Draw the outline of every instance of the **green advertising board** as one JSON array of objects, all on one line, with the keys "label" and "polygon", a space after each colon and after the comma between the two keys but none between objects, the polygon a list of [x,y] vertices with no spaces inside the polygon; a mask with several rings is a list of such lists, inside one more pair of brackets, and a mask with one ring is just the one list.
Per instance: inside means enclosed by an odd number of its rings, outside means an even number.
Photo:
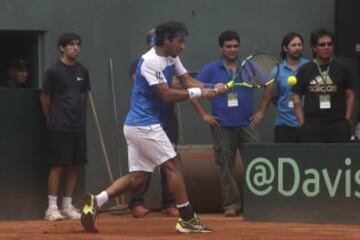
[{"label": "green advertising board", "polygon": [[290,221],[313,222],[336,222],[351,223],[360,222],[360,146],[356,144],[263,144],[261,145],[246,145],[244,149],[244,157],[245,169],[244,176],[245,180],[244,191],[244,219],[252,221]]}]

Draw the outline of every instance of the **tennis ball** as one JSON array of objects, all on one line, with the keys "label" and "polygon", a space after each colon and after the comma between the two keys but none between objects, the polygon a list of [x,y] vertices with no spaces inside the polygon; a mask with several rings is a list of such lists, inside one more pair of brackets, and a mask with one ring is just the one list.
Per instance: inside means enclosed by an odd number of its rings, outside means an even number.
[{"label": "tennis ball", "polygon": [[297,83],[297,79],[296,76],[289,76],[287,81],[290,86],[292,86],[296,84]]}]

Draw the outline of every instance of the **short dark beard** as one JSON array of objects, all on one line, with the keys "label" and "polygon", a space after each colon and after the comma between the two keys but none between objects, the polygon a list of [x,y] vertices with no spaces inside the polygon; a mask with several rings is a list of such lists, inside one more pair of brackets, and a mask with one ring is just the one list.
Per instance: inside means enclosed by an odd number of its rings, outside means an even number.
[{"label": "short dark beard", "polygon": [[302,54],[298,55],[300,56],[295,56],[292,54],[287,54],[287,59],[295,60],[299,60],[302,56]]}]

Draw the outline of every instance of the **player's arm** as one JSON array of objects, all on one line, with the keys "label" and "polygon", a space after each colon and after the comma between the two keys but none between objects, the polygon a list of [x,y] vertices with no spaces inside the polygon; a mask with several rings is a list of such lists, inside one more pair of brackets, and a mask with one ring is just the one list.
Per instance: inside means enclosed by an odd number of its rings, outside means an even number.
[{"label": "player's arm", "polygon": [[264,94],[259,108],[255,113],[254,115],[250,117],[250,125],[254,127],[261,123],[262,120],[264,116],[272,101],[274,93],[275,88],[273,83],[268,85],[265,88]]},{"label": "player's arm", "polygon": [[346,108],[346,113],[345,118],[350,122],[352,121],[353,113],[354,115],[355,103],[355,94],[353,89],[347,89],[345,90]]},{"label": "player's arm", "polygon": [[300,126],[301,127],[303,126],[304,122],[304,116],[302,106],[302,96],[296,93],[294,93],[293,97],[294,107],[294,111],[295,113]]},{"label": "player's arm", "polygon": [[[213,126],[219,126],[218,122],[218,118],[210,114],[204,109],[199,100],[195,99],[191,99],[190,102],[194,110],[201,118],[204,122]],[[190,74],[187,73],[183,75],[178,77],[177,84],[181,87],[187,89],[187,88],[194,87],[205,88],[205,84],[197,80],[193,79],[190,75]],[[214,85],[218,92],[223,92],[225,88],[225,85],[221,85],[219,84],[218,86]]]},{"label": "player's arm", "polygon": [[186,73],[182,75],[177,77],[178,79],[179,84],[184,88],[186,89],[192,87],[204,88],[204,83],[201,82],[194,79],[189,75],[191,74]]},{"label": "player's arm", "polygon": [[[201,118],[205,123],[215,126],[219,126],[219,125],[217,121],[217,117],[214,116],[208,113],[202,106],[199,100],[195,99],[191,99],[190,102],[194,110]],[[190,78],[186,76],[184,81],[179,80],[177,77],[174,77],[172,83],[172,88],[179,89],[187,89],[187,87],[194,86],[201,87],[199,88],[204,88],[204,84],[194,79],[190,76]],[[185,83],[183,82],[188,82],[188,84],[183,84]],[[188,75],[190,74],[186,74],[184,75]]]},{"label": "player's arm", "polygon": [[[206,88],[204,83],[197,80],[193,78],[187,73],[177,77],[181,86],[186,89],[193,87],[204,88]],[[221,94],[228,92],[229,90],[230,89],[226,88],[225,84],[221,83],[216,83],[218,84],[214,84],[213,88],[217,89],[218,93]]]},{"label": "player's arm", "polygon": [[191,87],[195,87],[204,88],[204,84],[192,78],[189,74],[184,74],[190,76],[186,77],[186,80],[181,80],[180,77],[174,77],[173,80],[172,84],[172,88],[179,89],[186,89]]},{"label": "player's arm", "polygon": [[168,86],[166,83],[162,83],[162,84],[151,85],[156,94],[160,96],[164,101],[168,103],[172,103],[186,100],[191,99],[200,98],[200,97],[204,99],[210,99],[216,96],[217,94],[217,90],[215,89],[190,88],[186,90],[182,90],[170,88]]}]

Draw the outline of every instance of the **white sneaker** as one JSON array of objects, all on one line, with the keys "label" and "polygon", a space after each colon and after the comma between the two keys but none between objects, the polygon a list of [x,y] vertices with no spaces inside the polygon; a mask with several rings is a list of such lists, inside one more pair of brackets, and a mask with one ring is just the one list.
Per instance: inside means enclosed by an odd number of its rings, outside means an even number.
[{"label": "white sneaker", "polygon": [[57,208],[49,208],[46,210],[45,217],[44,219],[50,221],[59,221],[65,219],[65,218]]},{"label": "white sneaker", "polygon": [[66,218],[70,219],[77,220],[81,218],[81,215],[78,209],[77,209],[72,205],[68,206],[70,207],[66,207],[62,208],[62,213]]}]

